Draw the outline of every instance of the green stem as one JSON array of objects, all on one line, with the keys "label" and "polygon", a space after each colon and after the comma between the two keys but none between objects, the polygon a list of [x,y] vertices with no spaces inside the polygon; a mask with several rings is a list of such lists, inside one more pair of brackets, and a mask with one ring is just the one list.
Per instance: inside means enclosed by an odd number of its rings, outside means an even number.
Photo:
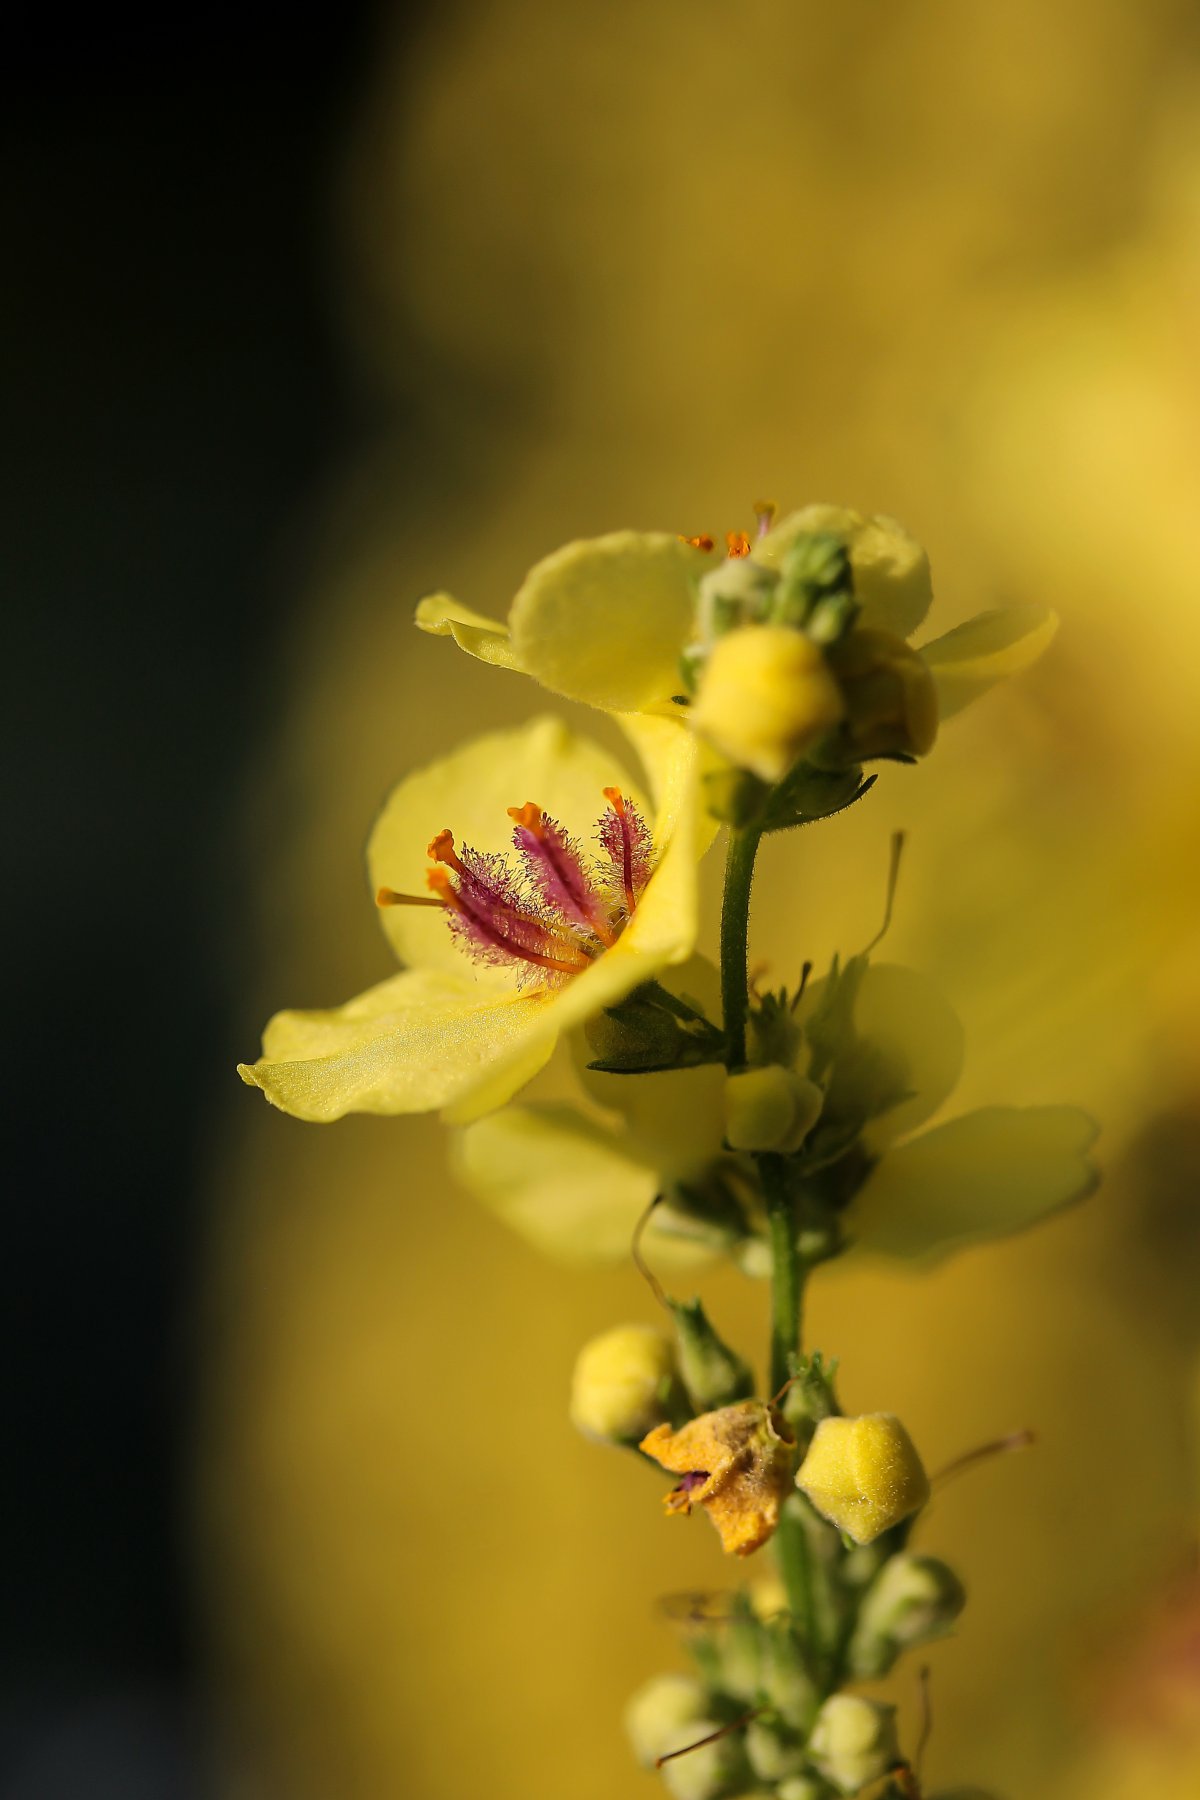
[{"label": "green stem", "polygon": [[795,1207],[787,1186],[785,1165],[781,1156],[763,1155],[757,1159],[766,1206],[772,1274],[771,1285],[771,1319],[768,1386],[772,1394],[778,1393],[792,1375],[792,1358],[799,1353],[802,1325],[803,1288],[805,1272],[797,1252]]},{"label": "green stem", "polygon": [[731,827],[726,861],[720,937],[723,1020],[726,1043],[726,1064],[731,1070],[743,1067],[746,1061],[746,1023],[748,1008],[748,931],[750,892],[756,855],[762,832],[761,825]]}]

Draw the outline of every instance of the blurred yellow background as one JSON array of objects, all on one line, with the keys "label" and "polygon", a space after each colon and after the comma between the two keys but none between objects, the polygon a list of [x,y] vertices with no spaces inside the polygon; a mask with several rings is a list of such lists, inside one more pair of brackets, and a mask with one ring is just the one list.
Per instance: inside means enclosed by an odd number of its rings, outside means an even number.
[{"label": "blurred yellow background", "polygon": [[[381,438],[333,492],[304,622],[285,645],[294,701],[274,757],[246,801],[244,843],[262,873],[255,1023],[279,1004],[331,1005],[392,971],[363,880],[361,847],[377,804],[396,777],[476,731],[545,710],[546,696],[414,633],[412,603],[435,586],[499,615],[529,564],[566,539],[627,525],[715,533],[749,524],[752,499],[829,500],[898,516],[930,549],[940,631],[985,606],[1046,599],[1063,615],[1060,639],[1040,667],[952,725],[921,768],[885,768],[868,805],[765,853],[752,949],[790,975],[797,940],[815,960],[862,945],[879,920],[889,830],[911,834],[889,954],[937,974],[968,1024],[968,1077],[954,1103],[1079,1101],[1101,1118],[1105,1187],[1086,1207],[1015,1243],[968,1252],[932,1277],[850,1264],[816,1278],[809,1338],[841,1359],[848,1406],[901,1412],[932,1466],[1011,1427],[1034,1425],[1040,1448],[980,1470],[937,1501],[922,1540],[962,1568],[972,1597],[957,1639],[935,1650],[930,1785],[972,1780],[1014,1797],[1194,1793],[1200,1785],[1200,1720],[1128,1727],[1113,1749],[1107,1702],[1145,1607],[1189,1562],[1196,1528],[1200,1115],[1197,937],[1200,601],[1200,19],[1179,0],[985,0],[976,5],[618,0],[603,9],[466,0],[403,58],[386,25],[339,173],[338,283],[349,356],[397,421],[416,406],[429,440],[416,472]],[[233,1091],[218,1127],[220,1231],[210,1280],[211,1377],[196,1532],[215,1655],[255,1794],[292,1800],[631,1799],[658,1786],[631,1766],[618,1715],[636,1682],[682,1656],[655,1596],[731,1581],[707,1525],[662,1518],[659,1477],[572,1436],[564,1405],[571,1359],[589,1332],[654,1309],[634,1272],[582,1274],[544,1264],[451,1185],[437,1123],[370,1119],[306,1128]],[[763,1293],[730,1274],[705,1284],[720,1321],[758,1354]],[[912,1717],[913,1673],[892,1684]]]}]

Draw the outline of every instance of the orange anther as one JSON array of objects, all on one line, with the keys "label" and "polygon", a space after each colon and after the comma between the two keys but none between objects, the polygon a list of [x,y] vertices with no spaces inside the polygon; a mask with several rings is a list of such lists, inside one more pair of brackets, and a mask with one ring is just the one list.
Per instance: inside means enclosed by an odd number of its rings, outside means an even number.
[{"label": "orange anther", "polygon": [[462,864],[455,850],[453,834],[448,828],[438,833],[428,846],[427,854],[434,862],[444,864],[462,873]]},{"label": "orange anther", "polygon": [[704,552],[711,552],[714,547],[714,541],[712,537],[706,534],[702,534],[694,536],[685,536],[681,536],[681,541]]},{"label": "orange anther", "polygon": [[750,541],[746,533],[729,531],[726,535],[726,540],[729,557],[735,559],[743,558],[749,556],[751,549]]},{"label": "orange anther", "polygon": [[528,801],[523,807],[506,809],[509,817],[519,826],[531,832],[536,836],[540,836],[543,828],[544,815],[541,808],[534,803]]},{"label": "orange anther", "polygon": [[624,817],[625,811],[625,802],[621,791],[615,787],[607,787],[602,790],[603,794],[619,817]]},{"label": "orange anther", "polygon": [[436,903],[448,905],[458,909],[462,905],[447,870],[441,867],[436,867],[427,871],[426,879],[428,887],[437,898]]}]

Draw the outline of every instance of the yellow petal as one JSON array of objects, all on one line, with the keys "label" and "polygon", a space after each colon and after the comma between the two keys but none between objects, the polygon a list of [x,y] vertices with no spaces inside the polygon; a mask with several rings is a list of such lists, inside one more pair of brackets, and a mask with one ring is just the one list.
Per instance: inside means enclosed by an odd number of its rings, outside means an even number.
[{"label": "yellow petal", "polygon": [[702,776],[712,757],[708,747],[697,742],[684,720],[647,714],[618,714],[617,722],[637,753],[655,803],[653,834],[657,844],[666,845],[681,826],[691,833],[697,859],[709,849],[721,826],[701,803]]},{"label": "yellow petal", "polygon": [[509,616],[513,647],[523,669],[556,693],[608,710],[636,712],[667,705],[680,688],[679,656],[692,633],[696,582],[714,562],[711,556],[668,534],[625,531],[569,544],[536,565],[516,595]]},{"label": "yellow petal", "polygon": [[[616,758],[551,718],[540,718],[518,729],[484,736],[406,778],[391,793],[372,831],[366,855],[373,892],[383,885],[413,895],[426,895],[427,846],[438,832],[449,827],[457,842],[487,852],[510,850],[513,826],[506,809],[532,800],[586,845],[605,807],[604,786],[617,786],[650,816],[646,803]],[[474,963],[456,943],[440,910],[431,908],[389,907],[381,911],[382,923],[398,957],[410,966],[435,968],[460,977],[465,972],[481,991],[496,995],[513,993],[515,978],[511,971]]]},{"label": "yellow petal", "polygon": [[462,605],[446,593],[438,593],[422,600],[417,607],[415,621],[419,629],[432,635],[451,636],[460,648],[477,659],[497,666],[518,670],[521,666],[512,647],[507,627]]},{"label": "yellow petal", "polygon": [[588,1093],[602,1105],[621,1116],[633,1150],[659,1170],[660,1184],[698,1178],[722,1153],[724,1118],[722,1102],[726,1074],[723,1065],[705,1065],[629,1076],[586,1069],[583,1079]]},{"label": "yellow petal", "polygon": [[465,1092],[493,1106],[501,1105],[546,1062],[555,1038],[540,1028],[547,1008],[545,997],[499,997],[482,990],[469,978],[415,970],[395,976],[340,1007],[324,1011],[286,1011],[273,1016],[264,1033],[262,1057],[255,1064],[238,1066],[244,1081],[261,1089],[271,1103],[298,1118],[324,1123],[354,1112],[395,1114],[428,1111],[448,1105]]},{"label": "yellow petal", "polygon": [[1039,604],[983,612],[920,648],[920,653],[933,675],[938,692],[939,715],[943,720],[953,716],[999,681],[1027,669],[1043,654],[1056,634],[1059,619],[1052,610]]},{"label": "yellow petal", "polygon": [[921,624],[932,602],[929,562],[923,547],[898,522],[883,514],[867,518],[849,509],[827,504],[814,504],[786,516],[756,545],[752,553],[755,560],[776,567],[799,536],[824,531],[845,538],[850,559],[855,596],[862,609],[858,622],[865,628],[880,629],[906,639]]},{"label": "yellow petal", "polygon": [[[657,1171],[630,1154],[618,1136],[566,1105],[510,1106],[476,1122],[455,1137],[452,1153],[455,1170],[465,1187],[541,1252],[573,1264],[627,1262],[634,1227],[659,1188]],[[706,1247],[687,1242],[685,1224],[660,1206],[647,1229],[645,1245],[655,1267],[696,1267],[712,1257]]]},{"label": "yellow petal", "polygon": [[1051,1212],[1085,1196],[1094,1188],[1097,1176],[1085,1155],[1098,1130],[1088,1115],[1072,1107],[1049,1106],[1028,1108],[994,1107],[979,1109],[932,1130],[886,1153],[851,1208],[851,1230],[862,1247],[884,1254],[934,1259],[966,1243],[1016,1232]]}]

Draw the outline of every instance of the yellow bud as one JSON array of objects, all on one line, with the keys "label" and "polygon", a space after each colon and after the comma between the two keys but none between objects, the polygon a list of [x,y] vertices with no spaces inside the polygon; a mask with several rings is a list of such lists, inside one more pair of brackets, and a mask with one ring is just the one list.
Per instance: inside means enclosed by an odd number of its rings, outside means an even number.
[{"label": "yellow bud", "polygon": [[[705,1717],[710,1702],[705,1686],[693,1676],[679,1673],[654,1676],[636,1692],[628,1704],[625,1714],[625,1727],[636,1759],[642,1767],[651,1768],[670,1742],[674,1742],[678,1734]],[[704,1734],[694,1731],[692,1740]]]},{"label": "yellow bud", "polygon": [[776,1063],[730,1075],[724,1085],[725,1137],[730,1146],[737,1150],[791,1152],[797,1150],[821,1113],[824,1096],[819,1086]]},{"label": "yellow bud", "polygon": [[820,1421],[795,1481],[819,1513],[859,1544],[868,1543],[927,1502],[930,1487],[919,1457],[902,1423],[893,1414],[877,1413],[854,1418],[828,1417]]},{"label": "yellow bud", "polygon": [[666,1416],[663,1398],[676,1372],[674,1345],[664,1333],[648,1325],[632,1324],[611,1329],[588,1342],[580,1352],[573,1372],[570,1406],[571,1421],[585,1436],[606,1441],[637,1441]]},{"label": "yellow bud", "polygon": [[845,716],[838,743],[844,757],[856,761],[896,754],[919,756],[929,752],[936,738],[938,722],[937,692],[931,672],[920,655],[900,638],[879,630],[855,629],[830,650],[830,661],[844,696]]},{"label": "yellow bud", "polygon": [[717,639],[705,667],[691,717],[694,728],[732,762],[772,784],[780,781],[800,756],[838,723],[845,709],[842,695],[820,649],[800,632],[782,626],[746,626]]},{"label": "yellow bud", "polygon": [[899,1759],[894,1720],[895,1709],[851,1694],[836,1694],[824,1703],[815,1721],[809,1741],[809,1752],[812,1763],[841,1794],[852,1795],[884,1774]]}]

